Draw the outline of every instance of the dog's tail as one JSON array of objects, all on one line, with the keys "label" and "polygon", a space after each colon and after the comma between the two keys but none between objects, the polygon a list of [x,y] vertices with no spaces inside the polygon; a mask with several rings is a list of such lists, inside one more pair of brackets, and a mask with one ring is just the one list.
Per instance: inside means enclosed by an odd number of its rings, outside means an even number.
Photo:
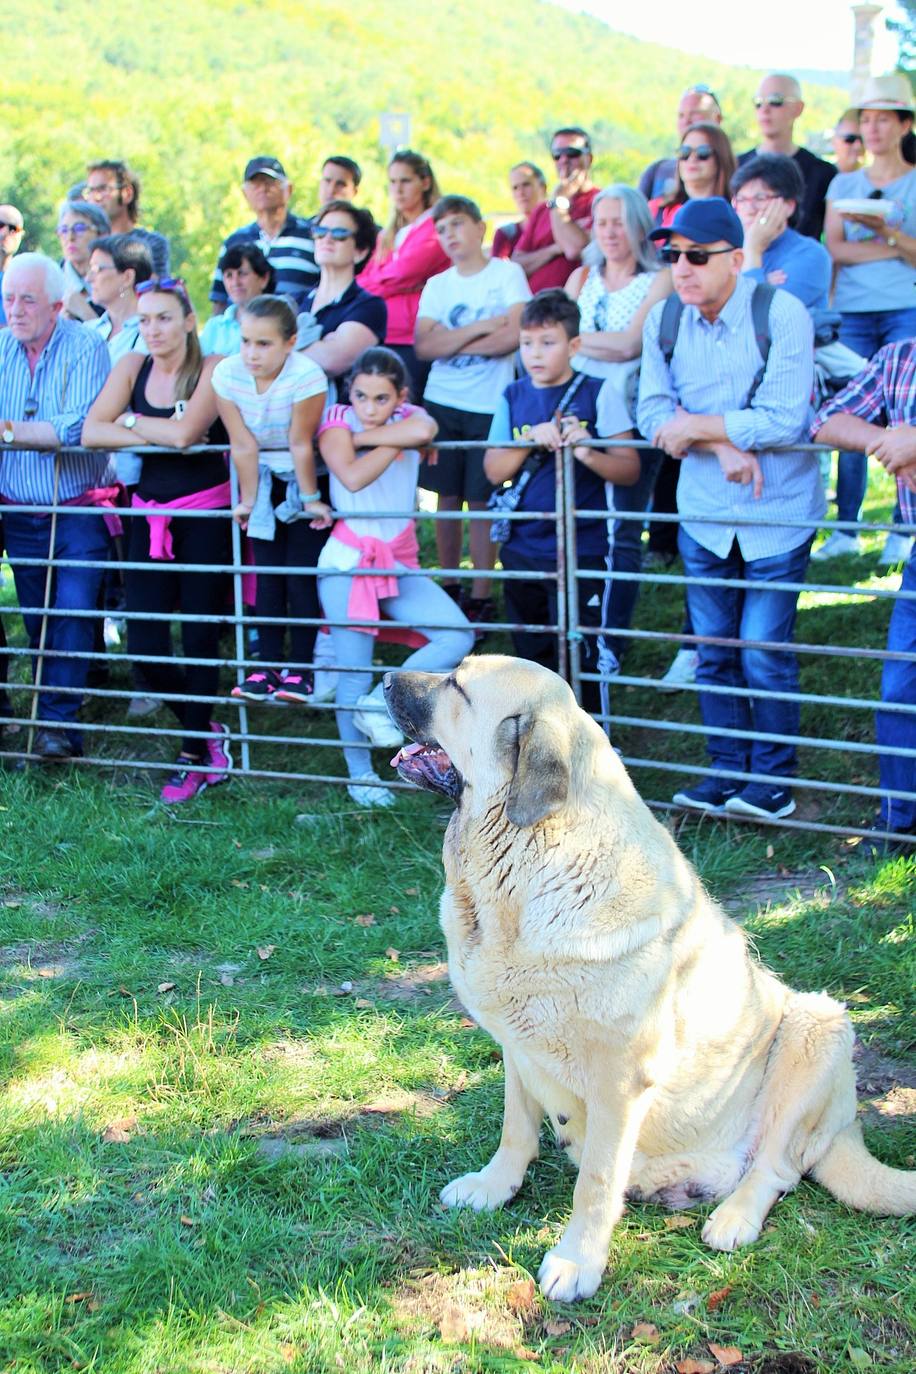
[{"label": "dog's tail", "polygon": [[886,1166],[873,1157],[864,1143],[860,1125],[855,1121],[838,1133],[825,1154],[811,1171],[812,1175],[840,1201],[855,1209],[875,1214],[901,1216],[916,1213],[916,1171],[906,1171]]}]

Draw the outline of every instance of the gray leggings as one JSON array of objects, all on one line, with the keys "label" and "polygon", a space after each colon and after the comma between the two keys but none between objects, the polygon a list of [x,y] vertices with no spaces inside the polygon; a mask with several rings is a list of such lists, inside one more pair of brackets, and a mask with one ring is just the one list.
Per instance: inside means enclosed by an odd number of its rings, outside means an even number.
[{"label": "gray leggings", "polygon": [[[372,659],[376,636],[364,631],[345,628],[352,576],[348,574],[319,574],[319,592],[324,615],[329,624],[335,666],[365,669],[361,672],[340,673],[336,697],[336,721],[350,778],[359,776],[371,770],[371,757],[366,738],[353,722],[352,708],[360,696],[369,692],[372,684]],[[429,578],[416,575],[399,579],[397,596],[381,599],[380,606],[389,617],[408,624],[426,637],[428,642],[409,656],[402,666],[406,669],[431,672],[446,672],[457,665],[473,648],[474,634],[464,614],[448,594]],[[395,573],[406,572],[402,565],[395,564]]]}]

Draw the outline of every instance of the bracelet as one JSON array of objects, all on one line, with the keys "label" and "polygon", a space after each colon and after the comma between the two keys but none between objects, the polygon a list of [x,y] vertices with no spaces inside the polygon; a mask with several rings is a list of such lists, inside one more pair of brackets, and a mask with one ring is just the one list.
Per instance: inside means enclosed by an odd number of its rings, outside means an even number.
[{"label": "bracelet", "polygon": [[300,490],[299,495],[300,499],[304,505],[312,504],[321,500],[321,494],[319,490],[313,493],[305,493]]}]

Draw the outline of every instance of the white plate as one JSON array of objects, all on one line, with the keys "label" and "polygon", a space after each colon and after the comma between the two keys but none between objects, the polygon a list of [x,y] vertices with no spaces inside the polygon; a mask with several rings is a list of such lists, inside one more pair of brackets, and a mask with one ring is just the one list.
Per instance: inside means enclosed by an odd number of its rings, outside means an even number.
[{"label": "white plate", "polygon": [[863,198],[849,198],[847,199],[837,199],[829,202],[838,213],[875,216],[887,219],[894,213],[894,205],[892,201]]}]

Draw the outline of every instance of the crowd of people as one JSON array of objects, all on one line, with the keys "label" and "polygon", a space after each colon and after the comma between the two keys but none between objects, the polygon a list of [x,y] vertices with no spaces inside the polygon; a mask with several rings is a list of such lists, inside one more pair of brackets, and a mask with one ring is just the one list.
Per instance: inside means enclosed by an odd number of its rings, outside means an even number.
[{"label": "crowd of people", "polygon": [[[431,163],[415,150],[397,149],[388,163],[389,218],[382,227],[360,203],[361,168],[337,153],[322,164],[314,214],[292,211],[293,185],[277,157],[251,157],[241,187],[253,217],[219,246],[202,328],[163,235],[140,223],[141,181],[122,160],[94,160],[59,209],[60,260],[21,251],[24,213],[0,205],[0,497],[4,540],[40,681],[34,754],[58,762],[82,753],[79,713],[104,599],[105,564],[120,505],[133,511],[119,547],[137,708],[162,698],[181,724],[182,750],[161,798],[178,804],[227,779],[233,762],[226,725],[212,719],[231,550],[230,463],[239,481],[232,517],[244,533],[256,584],[250,670],[232,693],[254,703],[314,703],[317,659],[338,670],[335,712],[354,801],[370,808],[395,800],[373,770],[370,748],[400,744],[372,677],[373,645],[388,618],[410,643],[409,665],[447,672],[498,619],[491,576],[498,556],[515,652],[556,667],[557,572],[554,453],[569,445],[574,459],[579,608],[587,709],[607,716],[640,585],[613,575],[682,559],[688,577],[682,647],[660,685],[670,691],[695,680],[713,770],[672,799],[690,810],[774,819],[791,815],[799,719],[797,661],[791,649],[798,594],[809,561],[862,552],[855,529],[814,542],[826,505],[824,468],[809,439],[837,445],[837,518],[855,526],[865,494],[868,454],[898,480],[897,524],[916,522],[916,146],[913,96],[903,75],[874,76],[836,123],[831,163],[795,143],[803,96],[794,76],[771,73],[755,93],[758,145],[735,156],[714,91],[697,83],[678,102],[675,151],[648,166],[637,187],[594,183],[592,138],[581,125],[557,128],[550,141],[551,177],[530,160],[511,167],[508,186],[520,214],[486,243],[486,219],[473,199],[441,190]],[[916,835],[916,736],[916,713],[878,711],[882,801],[878,827]],[[436,497],[437,577],[422,577],[414,520],[418,486]],[[881,698],[891,708],[916,705],[916,661],[887,660]],[[916,651],[916,601],[901,596],[894,606],[888,645],[904,655]],[[916,592],[913,540],[906,530],[889,534],[880,561],[904,564],[903,590]],[[180,615],[183,657],[172,655],[170,616]],[[460,579],[466,509],[471,576]],[[647,509],[672,518],[642,523],[619,517]],[[69,560],[48,579],[40,560]],[[104,506],[105,520],[77,513]]]}]

